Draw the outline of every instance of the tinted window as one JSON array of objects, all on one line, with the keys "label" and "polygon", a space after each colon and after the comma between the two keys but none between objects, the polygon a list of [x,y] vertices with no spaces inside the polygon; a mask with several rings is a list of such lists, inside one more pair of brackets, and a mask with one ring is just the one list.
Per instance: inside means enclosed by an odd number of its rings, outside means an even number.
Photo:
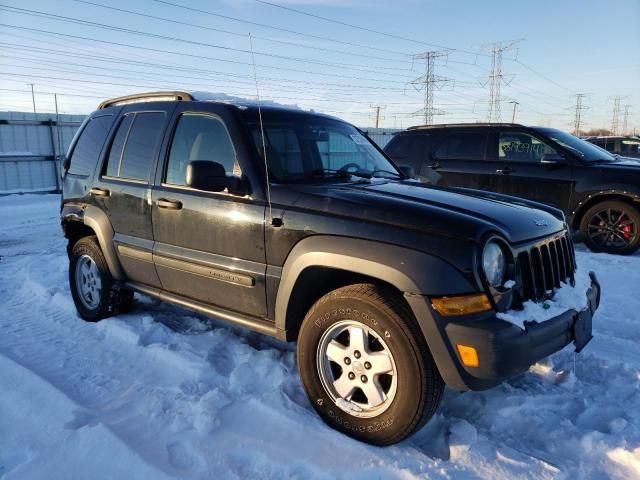
[{"label": "tinted window", "polygon": [[82,131],[71,155],[69,172],[73,174],[88,175],[92,173],[97,161],[109,129],[111,125],[112,117],[110,116],[103,116],[92,118]]},{"label": "tinted window", "polygon": [[436,151],[435,156],[442,159],[447,159],[480,160],[484,159],[485,155],[487,140],[487,133],[479,131],[465,132],[463,131],[450,133]]},{"label": "tinted window", "polygon": [[121,159],[118,177],[137,180],[148,180],[150,176],[150,171],[154,158],[157,153],[163,131],[163,127],[165,114],[161,112],[136,113],[129,132]]},{"label": "tinted window", "polygon": [[217,162],[224,166],[227,173],[239,175],[240,171],[236,159],[235,151],[228,133],[222,121],[217,117],[193,114],[185,114],[179,119],[172,142],[165,178],[165,182],[174,185],[185,185],[186,171],[187,166],[191,161],[202,160]]},{"label": "tinted window", "polygon": [[505,161],[525,162],[534,163],[539,162],[545,154],[554,154],[558,152],[532,135],[522,132],[500,132],[498,154],[500,160]]},{"label": "tinted window", "polygon": [[107,165],[104,174],[112,177],[119,177],[120,163],[125,142],[135,115],[131,114],[124,117],[121,121],[111,146],[107,162]]},{"label": "tinted window", "polygon": [[402,135],[398,136],[385,148],[385,152],[399,165],[407,165],[412,167],[417,175],[421,172],[422,164],[426,159],[427,153],[431,138],[430,134],[412,134],[410,135]]},{"label": "tinted window", "polygon": [[[295,132],[292,128],[285,128],[269,127],[263,129],[267,143],[266,151],[269,165],[269,170],[278,178],[291,174],[302,174],[305,170],[304,161],[299,139]],[[262,136],[260,128],[254,128],[252,131],[253,136],[261,157],[263,156]]]}]

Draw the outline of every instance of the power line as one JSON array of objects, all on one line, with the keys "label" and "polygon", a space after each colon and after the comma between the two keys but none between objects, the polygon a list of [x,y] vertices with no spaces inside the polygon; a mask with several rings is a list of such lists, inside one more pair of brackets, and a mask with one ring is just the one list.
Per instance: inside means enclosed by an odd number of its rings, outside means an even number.
[{"label": "power line", "polygon": [[[203,59],[241,65],[250,65],[249,63],[236,60],[232,60],[184,52],[179,52],[117,42],[92,38],[76,35],[67,34],[45,30],[0,23],[0,27],[47,34],[68,38],[91,41],[94,42],[132,48],[142,50],[193,58]],[[360,77],[323,72],[317,72],[299,69],[295,69],[287,67],[257,64],[258,67],[277,70],[308,74],[369,81],[373,82],[403,84],[403,82]],[[368,73],[376,73],[374,72],[365,72]]]},{"label": "power line", "polygon": [[298,9],[277,4],[264,0],[255,0],[256,2],[292,12],[302,15],[345,26],[359,30],[380,35],[387,37],[432,47],[440,49],[453,50],[463,53],[468,53],[472,55],[478,55],[478,52],[472,52],[423,41],[381,31],[370,28],[357,25],[311,13],[303,11]]},{"label": "power line", "polygon": [[[246,37],[246,34],[192,23],[169,18],[152,15],[93,2],[86,0],[71,0],[71,1],[129,14],[152,19],[195,28],[242,37]],[[253,38],[260,40],[314,50],[315,51],[323,51],[372,59],[382,60],[388,62],[397,62],[406,63],[406,60],[399,60],[360,53],[339,50],[296,42],[292,41],[276,39],[267,37],[253,36]]]},{"label": "power line", "polygon": [[395,51],[358,43],[339,40],[333,38],[320,36],[288,29],[271,25],[242,19],[205,10],[178,4],[165,0],[149,0],[155,2],[198,13],[234,21],[242,23],[274,30],[315,39],[319,39],[325,41],[362,48],[380,51],[394,54],[405,55],[404,52]]},{"label": "power line", "polygon": [[[0,4],[0,10],[3,10],[23,15],[36,16],[64,22],[84,25],[124,33],[186,44],[206,47],[221,50],[249,54],[249,50],[222,45],[191,40],[163,35],[96,22],[34,10],[19,8]],[[351,70],[367,73],[375,73],[379,75],[385,75],[393,77],[399,77],[396,73],[385,72],[373,69],[367,65],[363,65],[339,62],[329,62],[263,52],[255,52],[255,54],[264,57],[317,65],[344,68]],[[395,67],[380,67],[379,65],[378,69],[399,70]]]},{"label": "power line", "polygon": [[566,87],[566,86],[560,84],[552,79],[541,73],[535,70],[517,59],[513,60],[526,69],[538,76],[560,88],[570,92],[572,91],[571,89]]},{"label": "power line", "polygon": [[[7,42],[0,42],[0,46],[7,46],[14,50],[23,50],[27,52],[54,54],[60,54],[79,58],[88,59],[100,62],[117,63],[153,68],[167,69],[186,72],[193,78],[193,73],[205,73],[236,78],[249,78],[248,75],[235,73],[223,72],[215,70],[169,64],[164,64],[140,61],[111,56],[86,54],[61,50],[38,47],[33,47],[26,45]],[[365,89],[404,92],[406,88],[361,85],[300,80],[278,77],[271,77],[263,76],[262,79],[283,82],[282,85],[289,85],[293,83],[322,86],[337,87],[341,89]],[[59,60],[36,58],[38,60],[52,64],[58,64]],[[5,58],[20,58],[16,56],[4,55]],[[67,61],[67,64],[82,66],[82,64],[74,64]],[[31,58],[22,58],[24,60],[34,60]]]}]

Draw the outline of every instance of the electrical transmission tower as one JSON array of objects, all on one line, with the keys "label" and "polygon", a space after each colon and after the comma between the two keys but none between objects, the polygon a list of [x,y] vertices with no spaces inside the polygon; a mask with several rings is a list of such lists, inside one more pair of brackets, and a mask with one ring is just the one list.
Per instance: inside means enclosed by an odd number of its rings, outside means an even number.
[{"label": "electrical transmission tower", "polygon": [[452,79],[439,76],[435,74],[436,59],[441,58],[446,58],[449,53],[448,49],[439,51],[429,51],[416,54],[411,56],[414,61],[420,60],[425,62],[425,74],[410,82],[413,87],[424,95],[424,105],[422,109],[414,113],[414,115],[419,115],[424,117],[424,124],[428,125],[432,124],[434,115],[444,114],[444,111],[434,108],[434,94],[435,90],[440,88],[447,83],[452,81]]},{"label": "electrical transmission tower", "polygon": [[628,126],[629,110],[631,106],[632,105],[626,104],[628,105],[624,105],[624,109],[623,124],[622,134],[627,135],[628,133]]},{"label": "electrical transmission tower", "polygon": [[501,101],[503,100],[501,96],[501,88],[502,84],[508,85],[513,80],[505,81],[505,75],[502,70],[502,63],[503,53],[508,50],[513,49],[515,44],[520,40],[505,42],[497,42],[491,45],[490,50],[492,61],[492,67],[485,86],[488,84],[490,89],[489,95],[488,112],[487,114],[488,122],[501,122]]},{"label": "electrical transmission tower", "polygon": [[582,111],[588,108],[583,101],[587,94],[583,93],[579,93],[574,96],[576,97],[575,114],[573,125],[574,126],[573,135],[578,136],[580,135],[580,131],[582,120]]},{"label": "electrical transmission tower", "polygon": [[611,129],[613,135],[617,135],[619,132],[620,103],[621,99],[620,95],[613,98],[613,111]]}]

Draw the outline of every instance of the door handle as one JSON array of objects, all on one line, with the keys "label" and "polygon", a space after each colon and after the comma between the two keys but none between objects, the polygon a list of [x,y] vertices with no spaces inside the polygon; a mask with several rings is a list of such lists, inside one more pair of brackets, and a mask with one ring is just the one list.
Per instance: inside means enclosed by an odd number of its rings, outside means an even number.
[{"label": "door handle", "polygon": [[107,189],[105,189],[97,187],[94,187],[90,189],[90,193],[95,196],[100,197],[106,197],[110,196],[110,191]]},{"label": "door handle", "polygon": [[496,173],[503,175],[508,175],[515,171],[511,168],[507,166],[507,167],[496,169]]},{"label": "door handle", "polygon": [[162,198],[158,199],[157,204],[158,208],[161,208],[175,210],[180,210],[182,207],[182,202],[175,200],[165,198]]},{"label": "door handle", "polygon": [[439,162],[434,162],[427,166],[431,169],[434,170],[441,168],[441,164],[440,166]]}]

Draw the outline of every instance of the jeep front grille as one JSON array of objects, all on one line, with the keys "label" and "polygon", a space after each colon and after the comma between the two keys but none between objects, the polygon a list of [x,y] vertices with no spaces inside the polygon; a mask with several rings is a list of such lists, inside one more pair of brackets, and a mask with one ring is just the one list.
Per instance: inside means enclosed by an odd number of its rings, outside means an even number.
[{"label": "jeep front grille", "polygon": [[517,254],[517,268],[519,273],[522,296],[522,301],[531,300],[539,302],[546,298],[553,292],[554,288],[561,288],[561,282],[573,282],[576,267],[574,250],[572,242],[567,233],[560,236],[551,237],[526,248]]}]

